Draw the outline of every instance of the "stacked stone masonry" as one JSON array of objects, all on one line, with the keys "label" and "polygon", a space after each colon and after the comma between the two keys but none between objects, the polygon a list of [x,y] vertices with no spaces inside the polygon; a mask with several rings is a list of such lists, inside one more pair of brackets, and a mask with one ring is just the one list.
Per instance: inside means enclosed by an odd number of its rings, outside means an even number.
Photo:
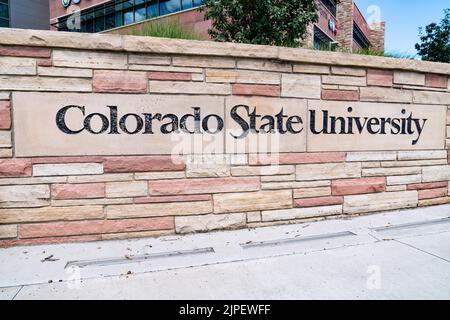
[{"label": "stacked stone masonry", "polygon": [[447,139],[439,142],[442,147],[431,150],[405,150],[294,152],[277,154],[278,167],[253,152],[230,155],[217,155],[202,162],[200,155],[184,156],[175,162],[168,155],[53,156],[17,157],[15,151],[12,92],[111,93],[121,95],[147,94],[180,95],[201,95],[225,98],[233,96],[252,96],[296,99],[309,105],[319,101],[392,104],[450,107],[450,65],[295,49],[105,35],[77,35],[13,29],[0,32],[0,246],[120,239],[292,223],[384,211],[450,203],[450,108],[447,114]]}]

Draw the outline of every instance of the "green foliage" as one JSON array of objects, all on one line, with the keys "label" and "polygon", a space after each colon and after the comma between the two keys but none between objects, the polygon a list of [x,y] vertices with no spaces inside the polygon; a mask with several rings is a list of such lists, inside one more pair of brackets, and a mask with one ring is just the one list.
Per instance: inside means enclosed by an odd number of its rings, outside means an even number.
[{"label": "green foliage", "polygon": [[420,31],[420,37],[421,43],[417,43],[415,47],[422,59],[428,61],[432,61],[450,63],[450,9],[446,9],[444,12],[444,17],[440,24],[434,23],[430,24],[425,27],[425,34],[421,28]]},{"label": "green foliage", "polygon": [[138,36],[146,36],[168,38],[178,39],[199,40],[203,40],[200,35],[182,25],[178,19],[161,19],[146,24],[141,28],[134,27],[128,34]]},{"label": "green foliage", "polygon": [[415,59],[417,55],[407,54],[409,53],[391,51],[389,52],[378,51],[371,48],[367,48],[369,49],[364,49],[354,52],[354,53],[358,54],[374,56],[381,56],[393,58],[404,59]]},{"label": "green foliage", "polygon": [[205,19],[210,19],[212,22],[212,28],[208,31],[213,40],[218,41],[294,47],[299,47],[304,39],[309,25],[317,21],[317,8],[315,0],[206,0],[205,7],[201,9],[205,11]]}]

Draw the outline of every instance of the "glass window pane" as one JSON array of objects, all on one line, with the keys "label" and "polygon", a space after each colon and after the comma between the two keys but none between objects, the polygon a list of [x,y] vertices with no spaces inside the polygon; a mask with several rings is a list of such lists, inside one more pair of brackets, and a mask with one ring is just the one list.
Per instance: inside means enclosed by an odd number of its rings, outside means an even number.
[{"label": "glass window pane", "polygon": [[4,4],[0,4],[0,18],[9,18],[9,12],[8,5]]},{"label": "glass window pane", "polygon": [[172,13],[181,10],[181,1],[179,0],[161,0],[160,3],[160,15],[164,15]]},{"label": "glass window pane", "polygon": [[135,0],[135,22],[138,22],[146,19],[146,15],[145,0]]},{"label": "glass window pane", "polygon": [[205,1],[203,0],[193,0],[194,4],[195,7],[203,5]]},{"label": "glass window pane", "polygon": [[182,8],[183,10],[188,9],[193,7],[193,1],[191,0],[182,0]]},{"label": "glass window pane", "polygon": [[133,0],[130,0],[123,3],[123,24],[125,25],[130,24],[134,22],[134,15],[133,4]]},{"label": "glass window pane", "polygon": [[147,3],[147,18],[151,18],[156,17],[159,15],[158,8],[158,0],[148,0]]}]

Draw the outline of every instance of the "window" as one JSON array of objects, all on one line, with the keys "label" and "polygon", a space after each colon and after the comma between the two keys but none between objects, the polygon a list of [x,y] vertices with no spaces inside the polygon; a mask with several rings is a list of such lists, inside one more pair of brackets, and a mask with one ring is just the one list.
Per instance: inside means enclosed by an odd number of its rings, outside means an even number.
[{"label": "window", "polygon": [[331,12],[334,17],[336,17],[337,8],[336,1],[334,0],[321,0],[322,4]]},{"label": "window", "polygon": [[370,44],[369,40],[365,37],[361,30],[357,25],[358,24],[354,23],[353,34],[353,38],[355,42],[360,48],[365,49],[369,48]]},{"label": "window", "polygon": [[335,46],[332,39],[328,37],[325,33],[315,26],[314,29],[314,48],[321,50],[329,50],[333,51],[335,48]]},{"label": "window", "polygon": [[0,0],[0,27],[9,27],[9,5],[8,0]]},{"label": "window", "polygon": [[[59,20],[56,26],[59,31],[77,31],[93,33],[94,32],[99,32],[143,21],[157,17],[201,6],[204,4],[205,0],[112,0],[104,4],[102,4],[92,8],[81,11],[81,30],[69,30],[66,17]],[[6,2],[8,0],[0,0],[0,5]],[[0,16],[4,12],[0,11]],[[0,24],[2,23],[1,17]]]}]

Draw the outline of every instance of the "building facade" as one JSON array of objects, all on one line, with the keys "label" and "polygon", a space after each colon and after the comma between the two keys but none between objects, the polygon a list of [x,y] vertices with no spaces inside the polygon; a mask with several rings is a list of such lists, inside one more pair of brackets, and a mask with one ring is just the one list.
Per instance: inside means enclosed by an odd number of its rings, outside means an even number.
[{"label": "building facade", "polygon": [[[50,22],[52,29],[62,31],[72,31],[93,33],[98,32],[120,33],[124,34],[129,33],[131,29],[141,28],[147,24],[162,19],[175,18],[179,19],[182,25],[208,39],[207,31],[211,25],[209,21],[205,21],[203,14],[197,9],[204,4],[204,0],[69,0],[50,0]],[[338,46],[347,51],[353,51],[368,48],[373,48],[380,51],[384,51],[384,23],[368,24],[353,0],[342,0],[337,5],[335,0],[318,0],[318,22],[310,26],[309,34],[306,40],[306,46],[324,49],[333,49]]]},{"label": "building facade", "polygon": [[49,30],[49,4],[48,0],[0,0],[0,27],[6,27],[28,29]]}]

